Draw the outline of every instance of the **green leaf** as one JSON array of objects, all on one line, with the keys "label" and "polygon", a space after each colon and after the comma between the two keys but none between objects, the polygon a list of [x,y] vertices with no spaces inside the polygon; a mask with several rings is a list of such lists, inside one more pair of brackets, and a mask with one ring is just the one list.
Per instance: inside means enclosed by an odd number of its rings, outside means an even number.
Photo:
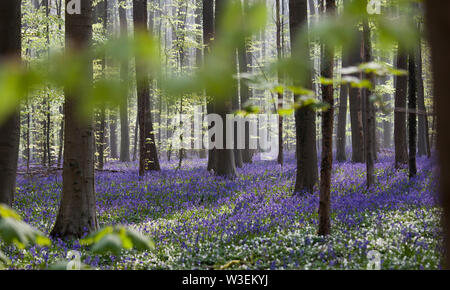
[{"label": "green leaf", "polygon": [[140,233],[133,230],[128,229],[126,233],[128,238],[132,241],[133,247],[138,250],[151,250],[155,248],[155,245],[152,239],[145,236]]},{"label": "green leaf", "polygon": [[27,224],[21,221],[17,220],[13,218],[0,218],[0,238],[8,244],[14,244],[21,249],[30,244],[34,243],[40,246],[46,245],[50,245],[50,241],[46,238],[38,231],[34,229]]},{"label": "green leaf", "polygon": [[94,253],[104,254],[110,252],[117,256],[119,256],[123,248],[122,241],[118,235],[114,234],[107,234],[99,241],[94,244],[91,249]]},{"label": "green leaf", "polygon": [[17,220],[21,220],[21,218],[14,210],[7,206],[2,204],[0,204],[0,218],[13,218]]},{"label": "green leaf", "polygon": [[13,244],[22,249],[23,248],[30,244],[35,244],[39,246],[49,246],[52,242],[39,231],[33,228],[21,220],[20,216],[12,209],[5,205],[0,205],[0,239],[9,244]]},{"label": "green leaf", "polygon": [[150,238],[145,236],[140,233],[119,225],[113,226],[109,226],[96,232],[91,234],[85,239],[81,240],[81,244],[86,245],[92,245],[91,250],[96,253],[104,254],[110,252],[116,255],[120,255],[123,248],[124,249],[129,250],[134,249],[140,251],[151,250],[155,248],[154,241]]},{"label": "green leaf", "polygon": [[282,116],[289,115],[290,115],[294,113],[294,109],[292,108],[286,108],[288,109],[283,108],[282,109],[278,109],[278,114]]}]

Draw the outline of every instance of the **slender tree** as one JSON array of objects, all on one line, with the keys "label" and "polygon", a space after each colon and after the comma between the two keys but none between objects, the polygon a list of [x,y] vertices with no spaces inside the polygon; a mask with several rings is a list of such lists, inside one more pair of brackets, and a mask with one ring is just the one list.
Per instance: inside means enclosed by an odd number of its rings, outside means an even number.
[{"label": "slender tree", "polygon": [[109,140],[110,154],[110,158],[114,159],[119,158],[118,150],[117,131],[117,108],[113,107],[112,107],[110,108],[109,109]]},{"label": "slender tree", "polygon": [[[239,63],[239,71],[242,72],[247,73],[251,72],[252,53],[249,48],[250,48],[250,42],[248,38],[245,42],[245,47],[238,49]],[[252,163],[253,152],[250,148],[250,132],[249,125],[246,121],[245,128],[245,147],[242,151],[242,159],[243,163]],[[240,88],[240,96],[241,104],[246,105],[250,99],[252,92],[247,82],[241,79],[240,80],[239,86]],[[243,10],[244,18],[249,4],[249,0],[244,0]]]},{"label": "slender tree", "polygon": [[[396,76],[395,101],[394,126],[394,136],[395,158],[395,166],[396,168],[400,167],[408,162],[408,157],[406,137],[406,105],[407,83],[407,78],[404,76]],[[396,67],[399,69],[407,70],[407,53],[400,42],[398,46],[397,62]]]},{"label": "slender tree", "polygon": [[[149,73],[145,65],[138,55],[136,55],[136,77],[138,104],[139,134],[139,175],[143,176],[147,170],[154,170],[159,171],[160,167],[157,152],[150,107],[150,88]],[[133,18],[135,35],[141,33],[148,34],[149,30],[147,24],[148,20],[147,9],[147,0],[133,0]]]},{"label": "slender tree", "polygon": [[[296,141],[296,149],[297,165],[296,182],[294,191],[298,193],[306,191],[311,192],[318,179],[317,159],[316,138],[316,113],[311,108],[303,107],[295,111]],[[306,47],[297,47],[295,40],[298,34],[307,24],[307,0],[289,0],[289,20],[292,56],[296,58],[301,51],[307,51],[308,61],[309,59],[309,45]],[[312,88],[312,81],[310,75],[303,84],[306,88]],[[293,96],[297,101],[299,96]],[[298,79],[295,84],[299,84]]]},{"label": "slender tree", "polygon": [[[53,237],[70,238],[81,237],[84,233],[93,231],[99,228],[96,213],[96,203],[94,181],[94,135],[92,114],[82,119],[76,112],[80,105],[79,98],[81,92],[76,89],[65,87],[64,91],[65,97],[64,109],[65,115],[65,129],[63,175],[63,185],[61,201],[55,224],[51,232]],[[66,10],[65,21],[66,49],[68,54],[86,49],[92,41],[92,0],[81,0],[81,14],[68,14]],[[83,63],[85,72],[81,78],[82,86],[92,86],[92,60],[87,60]],[[66,5],[71,1],[66,0]]]},{"label": "slender tree", "polygon": [[[105,142],[106,120],[106,108],[105,104],[100,104],[99,108],[97,108],[96,121],[96,136],[97,158],[97,168],[102,171],[104,167],[105,155]],[[108,12],[108,0],[104,0],[101,4],[96,6],[96,12],[98,20],[102,23],[103,27],[103,33],[107,38],[107,34]],[[101,60],[102,73],[104,77],[106,73],[106,54],[104,54]]]},{"label": "slender tree", "polygon": [[[374,184],[374,176],[375,144],[375,122],[376,122],[373,102],[370,99],[372,93],[371,89],[363,89],[364,94],[365,122],[366,123],[365,130],[364,141],[365,139],[365,149],[364,147],[365,155],[366,168],[367,182],[367,188]],[[363,20],[363,26],[364,62],[368,63],[368,62],[372,61],[372,56],[371,33],[367,16]],[[375,84],[375,79],[374,74],[370,73],[366,74],[366,78],[370,80],[372,84]]]},{"label": "slender tree", "polygon": [[[20,122],[18,112],[13,112],[9,117],[0,124],[0,203],[4,203],[11,206],[14,198],[14,194],[16,187],[16,176],[20,135]],[[8,1],[0,1],[0,63],[10,60],[20,61],[21,55],[21,0],[10,0]]]},{"label": "slender tree", "polygon": [[[130,149],[129,128],[128,107],[129,69],[129,64],[127,60],[123,60],[120,66],[120,71],[121,79],[125,88],[124,91],[126,92],[121,101],[119,109],[120,111],[121,136],[120,151],[120,162],[126,162],[130,161]],[[120,0],[119,3],[120,4],[119,9],[120,35],[125,38],[128,36],[128,29],[126,13],[124,6],[126,4],[126,0]]]},{"label": "slender tree", "polygon": [[[422,156],[426,155],[429,156],[431,155],[428,125],[428,121],[427,112],[425,104],[425,98],[423,74],[422,59],[422,41],[420,40],[415,53],[416,61],[416,75],[417,91],[418,121],[418,155]],[[421,26],[419,23],[419,30],[421,30]]]},{"label": "slender tree", "polygon": [[[328,235],[330,232],[330,200],[331,180],[332,162],[333,160],[332,151],[334,108],[334,96],[333,85],[322,85],[322,94],[323,102],[328,105],[328,109],[322,113],[322,148],[320,174],[320,193],[319,208],[318,212],[319,216],[319,224],[318,235]],[[322,77],[331,79],[333,78],[334,58],[334,48],[324,45],[323,56],[321,64],[321,73]],[[336,6],[335,0],[326,0],[326,14],[331,15],[335,12]]]},{"label": "slender tree", "polygon": [[[363,128],[362,99],[362,90],[359,88],[349,88],[349,100],[351,129],[352,151],[352,162],[361,163],[365,161],[364,154],[364,133]],[[357,35],[357,41],[355,41],[353,46],[349,50],[348,54],[350,58],[349,64],[352,66],[360,64],[362,61],[362,40],[363,42],[362,34],[358,32]],[[356,74],[355,77],[362,77],[361,74]]]},{"label": "slender tree", "polygon": [[415,56],[414,51],[410,51],[408,59],[408,129],[409,161],[409,177],[411,178],[415,176],[417,172],[416,161],[416,155],[417,133],[417,116],[416,112],[417,106],[417,100],[416,93],[417,89],[416,84],[416,69]]},{"label": "slender tree", "polygon": [[[346,144],[346,135],[347,115],[347,111],[348,95],[349,87],[346,85],[341,85],[340,88],[339,104],[338,115],[337,129],[336,144],[336,161],[342,162],[346,160],[346,154],[345,150]],[[346,49],[343,49],[342,66],[344,68],[350,65],[349,62],[349,58],[346,54]]]},{"label": "slender tree", "polygon": [[[203,9],[202,13],[203,21],[203,25],[202,29],[204,46],[204,55],[206,56],[209,50],[210,45],[214,37],[214,1],[210,0],[203,0],[202,3]],[[207,170],[210,171],[215,170],[216,166],[215,155],[215,149],[209,149],[208,152],[208,159]],[[213,113],[214,109],[212,102],[207,102],[207,113]],[[208,95],[208,92],[205,93]]]},{"label": "slender tree", "polygon": [[[281,22],[280,0],[274,0],[276,1],[275,5],[276,9],[275,8],[276,18],[276,38],[277,58],[280,60],[282,57],[282,47],[281,38],[282,30],[281,32],[282,27]],[[283,153],[283,115],[279,114],[278,143],[278,153],[277,162],[282,166],[284,162]],[[279,91],[277,94],[278,96],[278,109],[283,109],[283,93]],[[278,73],[278,79],[280,79],[280,75]]]}]

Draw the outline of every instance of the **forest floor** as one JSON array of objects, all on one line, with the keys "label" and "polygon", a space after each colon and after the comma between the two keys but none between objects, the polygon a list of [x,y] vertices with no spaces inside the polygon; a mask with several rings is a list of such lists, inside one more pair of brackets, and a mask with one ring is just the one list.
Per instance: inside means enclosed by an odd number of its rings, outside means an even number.
[{"label": "forest floor", "polygon": [[[392,156],[381,155],[376,165],[376,184],[368,191],[365,185],[365,164],[335,163],[332,178],[332,235],[327,238],[317,237],[317,220],[318,192],[292,197],[292,191],[295,180],[295,161],[291,153],[282,168],[273,161],[258,161],[238,169],[239,176],[233,180],[217,178],[205,170],[207,160],[185,160],[182,170],[175,170],[178,161],[162,163],[163,171],[149,174],[143,179],[137,177],[136,164],[112,162],[106,167],[117,171],[96,172],[97,209],[100,225],[125,224],[153,237],[157,248],[150,252],[141,253],[125,250],[121,256],[95,255],[77,241],[54,240],[49,248],[32,248],[21,250],[11,247],[4,248],[4,253],[12,259],[12,268],[41,269],[60,260],[65,260],[69,249],[82,252],[82,262],[94,268],[107,269],[365,269],[372,261],[369,251],[379,252],[382,269],[439,269],[441,248],[439,220],[440,212],[436,190],[435,165],[432,159],[418,158],[418,176],[409,181],[406,169],[394,170]],[[28,223],[46,233],[50,231],[56,217],[61,191],[61,173],[47,176],[33,176],[19,175],[14,207]]]}]

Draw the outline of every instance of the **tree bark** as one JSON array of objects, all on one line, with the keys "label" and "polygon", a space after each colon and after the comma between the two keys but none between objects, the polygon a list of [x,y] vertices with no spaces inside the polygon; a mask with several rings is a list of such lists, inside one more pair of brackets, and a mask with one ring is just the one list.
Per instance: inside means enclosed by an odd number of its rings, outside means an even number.
[{"label": "tree bark", "polygon": [[414,52],[410,52],[408,59],[408,101],[408,129],[409,157],[409,177],[411,178],[415,176],[417,172],[416,161],[417,127],[417,116],[416,111],[417,107],[416,90],[417,90],[416,83],[416,68],[415,57]]},{"label": "tree bark", "polygon": [[[365,133],[365,157],[366,165],[367,187],[373,186],[374,182],[374,176],[375,142],[375,122],[376,122],[373,102],[369,99],[372,94],[372,90],[366,88],[364,90],[365,108],[366,112],[365,116],[366,120]],[[363,20],[363,32],[364,54],[364,62],[369,63],[372,59],[371,31],[369,25],[367,18]],[[373,74],[367,74],[366,77],[370,80],[372,84],[375,84],[375,78]]]},{"label": "tree bark", "polygon": [[[14,198],[14,194],[16,187],[16,176],[20,137],[20,127],[19,112],[14,112],[0,124],[0,202],[11,206]],[[21,1],[17,0],[11,0],[9,1],[0,1],[0,62],[7,60],[13,60],[20,61],[21,55]]]},{"label": "tree bark", "polygon": [[[157,152],[150,107],[150,89],[149,73],[143,61],[139,59],[139,56],[136,56],[136,78],[138,102],[139,135],[139,175],[143,177],[146,171],[159,171],[160,167]],[[147,14],[147,0],[133,0],[133,17],[135,34],[142,33],[148,34],[149,32],[147,24],[148,15]]]},{"label": "tree bark", "polygon": [[[296,149],[297,165],[296,182],[294,192],[299,193],[306,191],[312,192],[318,178],[316,139],[316,112],[310,108],[305,107],[295,110],[296,137]],[[295,43],[296,36],[302,28],[307,25],[307,0],[289,0],[289,19],[291,42],[291,49],[293,53],[293,57],[299,57],[294,54],[299,50]],[[312,88],[312,81],[310,76],[303,85],[308,88]],[[302,49],[307,51],[307,56],[309,56],[309,45]],[[293,97],[297,100],[298,96]],[[297,80],[296,84],[300,84]]]},{"label": "tree bark", "polygon": [[[346,134],[347,112],[347,107],[349,86],[342,84],[340,88],[339,106],[338,117],[337,129],[336,148],[336,160],[340,162],[346,161],[346,154],[345,150],[346,144]],[[346,57],[343,56],[342,67],[346,67],[350,65]]]},{"label": "tree bark", "polygon": [[427,32],[431,46],[434,93],[436,103],[437,125],[438,134],[437,139],[437,148],[439,152],[440,178],[440,190],[441,204],[443,208],[442,225],[444,233],[444,248],[443,269],[450,269],[450,177],[450,150],[450,132],[447,125],[450,124],[450,115],[447,110],[450,106],[450,82],[449,78],[450,74],[450,42],[448,36],[450,32],[450,2],[446,1],[427,0],[425,3],[425,14],[426,18]]},{"label": "tree bark", "polygon": [[[247,40],[244,48],[238,49],[239,64],[239,68],[240,72],[246,73],[251,72],[251,68],[248,66],[252,64],[251,63],[252,54],[249,50],[249,41]],[[249,126],[246,122],[245,133],[245,149],[242,150],[242,159],[243,163],[252,163],[253,154],[253,150],[249,148],[250,141]],[[251,90],[248,85],[246,81],[240,79],[240,94],[241,104],[246,106],[251,96]],[[248,8],[248,0],[244,0],[243,10],[244,16]]]},{"label": "tree bark", "polygon": [[[395,158],[395,166],[397,169],[408,162],[408,157],[406,137],[406,104],[407,84],[407,80],[406,76],[396,76],[395,104],[394,123],[394,136]],[[400,43],[398,49],[397,62],[396,67],[399,69],[407,70],[407,53]]]},{"label": "tree bark", "polygon": [[[55,224],[50,234],[54,237],[69,238],[79,238],[85,233],[97,230],[98,224],[96,213],[96,203],[94,181],[94,138],[92,114],[82,120],[77,113],[77,107],[81,105],[78,98],[80,93],[76,90],[65,88],[64,92],[66,97],[64,105],[65,119],[65,129],[63,175],[63,185],[61,201]],[[66,51],[79,51],[87,48],[92,40],[92,0],[81,0],[81,14],[70,14],[66,12],[65,19]],[[92,86],[92,60],[88,60],[83,64],[85,70],[82,86]],[[70,0],[65,0],[67,5]]]},{"label": "tree bark", "polygon": [[[216,163],[215,170],[215,175],[220,176],[229,177],[233,177],[237,174],[236,171],[236,166],[234,152],[236,151],[232,148],[226,148],[226,142],[227,136],[226,115],[230,113],[232,109],[232,100],[228,97],[224,95],[219,96],[213,96],[213,101],[214,109],[215,113],[219,115],[222,119],[224,123],[223,126],[223,140],[222,149],[216,148],[214,154],[214,158]],[[216,0],[215,15],[214,23],[215,29],[215,37],[220,37],[217,32],[218,32],[218,24],[221,23],[221,18],[225,12],[226,0]],[[235,52],[228,56],[230,59],[230,61],[235,62],[236,56]],[[235,82],[235,88],[230,89],[230,93],[235,93],[237,89],[237,82]]]},{"label": "tree bark", "polygon": [[[203,21],[203,25],[202,29],[204,46],[204,56],[208,55],[210,45],[214,37],[214,1],[208,0],[202,0],[203,9],[202,13]],[[208,152],[208,156],[207,171],[213,171],[216,169],[215,154],[215,149],[209,149]],[[213,105],[208,101],[207,108],[207,113],[213,113],[214,109]],[[205,93],[208,95],[208,92]]]},{"label": "tree bark", "polygon": [[[120,65],[120,71],[121,79],[123,83],[125,93],[122,98],[119,109],[120,111],[121,136],[120,153],[120,162],[126,162],[130,161],[130,148],[129,129],[128,106],[129,80],[129,64],[127,60],[124,60]],[[121,6],[119,6],[120,35],[125,38],[128,37],[128,28],[126,14],[126,10]],[[127,2],[124,0],[120,0],[120,4],[124,4]]]},{"label": "tree bark", "polygon": [[[276,37],[277,59],[280,61],[282,57],[282,52],[281,33],[282,35],[281,27],[280,4],[280,0],[276,0]],[[278,164],[283,165],[284,161],[283,154],[283,116],[279,113],[278,144],[278,153],[277,160]],[[278,109],[283,109],[283,92],[278,92],[277,97],[278,95]],[[278,81],[280,81],[281,77],[278,72]]]},{"label": "tree bark", "polygon": [[[333,159],[332,152],[334,108],[334,94],[333,85],[322,85],[322,92],[323,102],[330,107],[322,113],[322,148],[320,174],[320,195],[318,215],[319,215],[319,227],[318,234],[324,236],[330,234],[330,202],[331,176]],[[333,78],[334,60],[334,48],[324,45],[322,62],[321,63],[321,73],[322,77],[331,79]],[[330,17],[335,11],[336,5],[334,0],[326,0],[326,12]]]},{"label": "tree bark", "polygon": [[[365,161],[364,154],[364,137],[363,124],[362,101],[362,90],[359,88],[349,88],[350,119],[351,123],[352,154],[352,162],[357,163],[362,163]],[[357,32],[358,38],[355,42],[355,46],[349,50],[350,64],[352,66],[359,65],[362,61],[362,55],[361,45],[363,40],[361,33]],[[357,74],[356,76],[361,78],[361,74]]]},{"label": "tree bark", "polygon": [[425,104],[425,96],[423,79],[422,72],[423,74],[422,63],[422,47],[421,40],[417,47],[415,56],[416,66],[417,99],[418,115],[418,152],[417,152],[419,156],[431,156],[428,127],[428,119],[427,112]]},{"label": "tree bark", "polygon": [[118,151],[117,130],[117,108],[113,107],[112,106],[109,110],[109,136],[110,154],[110,158],[117,159],[119,156]]}]

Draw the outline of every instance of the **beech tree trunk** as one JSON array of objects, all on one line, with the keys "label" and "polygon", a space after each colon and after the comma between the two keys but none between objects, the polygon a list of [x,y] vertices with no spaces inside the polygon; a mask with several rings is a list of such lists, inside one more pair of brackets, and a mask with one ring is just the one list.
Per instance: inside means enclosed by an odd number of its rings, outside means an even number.
[{"label": "beech tree trunk", "polygon": [[[374,170],[375,148],[375,122],[376,122],[373,102],[369,99],[373,92],[369,89],[364,89],[365,107],[366,112],[365,116],[366,120],[365,133],[364,137],[365,141],[365,160],[366,164],[367,186],[368,187],[372,186],[374,182]],[[369,63],[372,59],[371,31],[369,26],[368,19],[363,19],[363,32],[364,54],[364,62]],[[372,84],[375,84],[375,78],[373,74],[369,74],[365,77],[370,80]]]},{"label": "beech tree trunk", "polygon": [[[326,111],[322,112],[322,148],[320,174],[320,195],[318,215],[319,215],[319,225],[318,234],[324,236],[330,234],[330,200],[331,178],[333,159],[332,152],[334,108],[334,94],[333,85],[322,85],[322,92],[323,102],[326,103],[329,107]],[[334,57],[334,48],[324,45],[322,62],[321,65],[321,74],[323,78],[333,79]],[[326,12],[329,17],[335,12],[336,5],[334,0],[326,0]]]},{"label": "beech tree trunk", "polygon": [[[120,71],[121,79],[123,83],[125,94],[122,99],[119,107],[120,113],[121,134],[120,155],[120,162],[126,162],[130,161],[130,148],[129,129],[128,106],[129,79],[129,64],[126,60],[121,63],[120,67]],[[119,6],[120,35],[124,38],[128,36],[128,28],[126,14],[126,10],[121,6]],[[119,4],[120,3],[126,4],[126,0],[120,0]]]},{"label": "beech tree trunk", "polygon": [[[252,58],[252,54],[249,50],[249,44],[247,40],[244,49],[240,48],[238,51],[239,63],[239,68],[240,72],[244,72],[247,73],[252,71],[249,65],[251,65]],[[242,157],[243,163],[252,163],[253,154],[253,150],[249,148],[250,141],[249,126],[246,122],[245,133],[245,149],[242,150]],[[240,97],[242,105],[246,105],[249,100],[251,96],[251,90],[248,85],[247,82],[240,79]],[[243,12],[245,16],[248,6],[248,0],[244,0]]]},{"label": "beech tree trunk", "polygon": [[[408,162],[408,157],[406,137],[406,105],[407,83],[407,76],[396,76],[395,104],[394,121],[394,136],[395,158],[395,166],[397,169]],[[400,69],[407,70],[407,54],[404,48],[399,44],[398,51],[396,68]]]},{"label": "beech tree trunk", "polygon": [[[16,174],[19,149],[20,131],[19,112],[14,112],[0,123],[0,202],[11,206],[14,198],[14,194],[16,186]],[[7,60],[15,60],[20,61],[21,55],[21,0],[10,0],[8,1],[0,1],[0,62]]]},{"label": "beech tree trunk", "polygon": [[109,132],[110,154],[110,158],[111,158],[115,159],[119,157],[118,152],[117,130],[117,109],[113,107],[109,109]]},{"label": "beech tree trunk", "polygon": [[434,93],[436,104],[436,118],[438,134],[437,139],[437,149],[439,153],[440,177],[440,190],[441,204],[443,208],[442,225],[444,233],[444,257],[442,263],[444,269],[450,269],[450,177],[450,141],[450,132],[447,125],[450,124],[450,114],[447,112],[450,107],[450,56],[448,52],[450,51],[450,42],[448,37],[450,33],[450,1],[443,1],[427,0],[425,3],[425,13],[427,29],[427,33],[431,47]]},{"label": "beech tree trunk", "polygon": [[[336,148],[336,160],[340,162],[346,161],[346,154],[345,150],[346,144],[346,134],[347,112],[348,94],[349,90],[349,86],[342,84],[340,88],[339,106],[338,115],[337,129]],[[348,56],[343,55],[342,62],[342,68],[349,66],[349,61]],[[343,52],[344,55],[344,49]]]},{"label": "beech tree trunk", "polygon": [[[306,107],[295,110],[296,137],[296,149],[297,165],[296,182],[294,191],[297,193],[306,192],[312,192],[314,186],[317,182],[318,177],[317,160],[316,137],[316,112],[310,108]],[[296,45],[295,40],[302,27],[307,25],[307,0],[289,0],[289,19],[291,42],[291,48],[294,58],[299,56],[294,55],[300,50]],[[310,76],[302,85],[308,88],[312,88],[312,81]],[[302,49],[307,51],[307,55],[309,58],[309,46]],[[294,82],[298,85],[299,81]],[[293,97],[297,100],[298,96]]]},{"label": "beech tree trunk", "polygon": [[[92,115],[82,118],[76,113],[80,98],[78,90],[64,88],[65,98],[64,108],[65,116],[65,130],[63,172],[63,185],[61,201],[55,224],[50,234],[54,237],[69,238],[80,238],[85,232],[97,231],[98,225],[96,214],[96,203],[94,181],[94,136]],[[92,40],[92,0],[81,0],[81,14],[68,14],[66,11],[65,20],[66,50],[78,52],[88,48]],[[84,69],[83,86],[92,86],[92,60],[85,60]],[[70,1],[66,0],[66,5]]]},{"label": "beech tree trunk", "polygon": [[[352,162],[358,163],[362,163],[365,161],[364,154],[364,137],[363,124],[362,101],[362,90],[359,88],[353,88],[349,87],[349,99],[350,115],[351,129],[352,151]],[[362,34],[358,32],[358,37],[353,47],[349,48],[348,47],[349,63],[350,66],[354,66],[360,64],[362,61]],[[361,78],[361,74],[356,74],[355,77]]]},{"label": "beech tree trunk", "polygon": [[[105,161],[105,156],[104,152],[105,146],[106,112],[105,104],[101,104],[97,110],[98,110],[96,118],[96,133],[97,137],[96,141],[97,153],[97,167],[99,170],[103,170]],[[107,26],[108,16],[108,11],[107,7],[109,1],[105,0],[102,4],[97,6],[97,15],[98,19],[102,22],[104,28],[108,27]],[[104,55],[101,61],[102,71],[104,77],[106,73],[106,55]]]},{"label": "beech tree trunk", "polygon": [[[149,73],[145,63],[136,56],[136,82],[137,86],[138,108],[139,130],[139,175],[143,176],[146,171],[159,171],[160,169],[153,128],[150,106],[150,88]],[[147,22],[148,18],[147,11],[147,0],[133,0],[133,17],[135,34],[140,33],[149,33]]]},{"label": "beech tree trunk", "polygon": [[[208,0],[202,0],[203,9],[202,13],[203,19],[203,29],[202,34],[203,32],[204,52],[205,57],[208,53],[210,45],[214,37],[214,1]],[[215,170],[216,166],[215,155],[215,149],[209,149],[208,152],[208,156],[207,171],[211,171]],[[213,105],[208,101],[207,108],[207,113],[213,113]],[[208,92],[205,93],[208,95]]]},{"label": "beech tree trunk", "polygon": [[[277,55],[277,59],[281,61],[282,55],[282,49],[281,36],[282,32],[281,30],[282,24],[281,26],[280,4],[280,0],[276,0],[276,29],[276,39]],[[278,144],[278,155],[277,160],[278,164],[283,165],[284,161],[283,154],[283,116],[279,113]],[[283,109],[283,93],[278,91],[278,109]],[[282,78],[278,73],[278,81]]]},{"label": "beech tree trunk", "polygon": [[416,155],[417,133],[417,116],[416,111],[417,107],[416,90],[417,90],[416,83],[416,68],[415,57],[414,52],[410,52],[408,60],[408,112],[408,130],[409,158],[409,177],[411,178],[415,176],[417,172],[416,161]]},{"label": "beech tree trunk", "polygon": [[[220,116],[224,122],[223,127],[223,142],[222,149],[216,149],[214,153],[215,163],[216,161],[215,175],[219,176],[232,177],[236,176],[236,167],[235,158],[234,154],[235,150],[231,148],[226,148],[227,130],[225,122],[226,122],[226,115],[230,113],[232,109],[232,100],[223,95],[221,96],[213,96],[214,112]],[[215,15],[215,19],[214,19],[216,30],[215,35],[217,38],[217,28],[219,23],[222,16],[225,11],[226,0],[216,0]],[[235,53],[232,53],[229,57],[232,62],[236,57]],[[234,93],[238,88],[234,88],[229,91]],[[235,84],[237,87],[237,82]]]},{"label": "beech tree trunk", "polygon": [[430,156],[431,154],[428,127],[428,119],[427,112],[425,104],[425,98],[424,85],[422,73],[423,73],[422,64],[422,46],[421,41],[417,47],[415,56],[416,66],[417,98],[418,116],[418,155],[423,156],[425,155]]}]

